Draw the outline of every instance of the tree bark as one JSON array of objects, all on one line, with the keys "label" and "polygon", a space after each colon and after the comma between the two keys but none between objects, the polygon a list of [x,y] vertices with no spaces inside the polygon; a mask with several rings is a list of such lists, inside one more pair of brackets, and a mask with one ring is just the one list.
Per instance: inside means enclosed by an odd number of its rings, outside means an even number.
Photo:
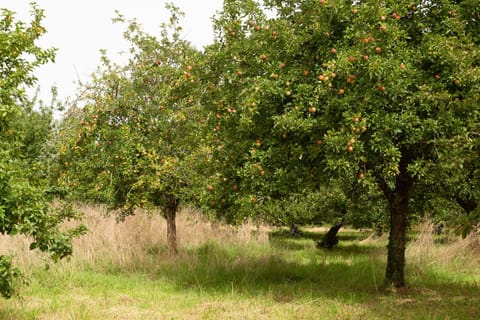
[{"label": "tree bark", "polygon": [[404,270],[405,264],[406,235],[407,229],[408,203],[408,196],[396,192],[393,196],[393,199],[390,204],[390,230],[388,246],[387,266],[386,270],[385,283],[387,286],[392,285],[397,288],[405,286]]},{"label": "tree bark", "polygon": [[338,240],[337,236],[338,232],[343,225],[343,222],[340,223],[335,225],[330,228],[321,241],[317,243],[318,246],[323,248],[332,249],[338,244]]},{"label": "tree bark", "polygon": [[167,231],[167,237],[168,251],[169,255],[173,256],[177,255],[178,251],[177,246],[177,239],[176,220],[176,216],[178,205],[178,201],[175,197],[171,197],[168,201],[166,205],[166,209]]},{"label": "tree bark", "polygon": [[405,255],[407,230],[408,212],[409,192],[413,182],[407,171],[407,162],[404,154],[399,165],[400,172],[395,181],[395,190],[391,191],[384,183],[385,189],[383,188],[388,201],[390,214],[390,232],[389,236],[387,262],[385,281],[386,286],[392,285],[397,288],[405,287],[405,278],[404,274],[405,264]]}]

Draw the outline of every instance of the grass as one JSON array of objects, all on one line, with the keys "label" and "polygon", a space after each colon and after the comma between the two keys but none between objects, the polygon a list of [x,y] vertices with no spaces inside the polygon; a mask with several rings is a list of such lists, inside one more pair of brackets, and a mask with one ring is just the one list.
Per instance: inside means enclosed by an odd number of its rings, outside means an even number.
[{"label": "grass", "polygon": [[283,231],[249,224],[236,228],[207,221],[194,211],[183,211],[178,220],[180,255],[175,258],[168,257],[165,247],[165,223],[158,215],[136,215],[117,225],[113,218],[103,217],[100,208],[83,207],[90,230],[89,234],[76,241],[74,258],[53,265],[44,257],[26,250],[26,239],[1,238],[0,247],[3,252],[13,247],[17,253],[16,259],[30,283],[21,289],[21,296],[10,300],[0,300],[0,319],[265,319],[480,319],[480,296],[478,284],[480,279],[480,242],[475,234],[465,240],[454,238],[437,243],[426,226],[410,244],[407,253],[409,287],[398,292],[384,291],[381,287],[385,265],[386,238],[374,239],[368,237],[368,233],[351,230],[341,230],[339,247],[332,251],[316,249],[314,241],[324,233],[325,229],[310,229],[300,238],[291,238]]}]

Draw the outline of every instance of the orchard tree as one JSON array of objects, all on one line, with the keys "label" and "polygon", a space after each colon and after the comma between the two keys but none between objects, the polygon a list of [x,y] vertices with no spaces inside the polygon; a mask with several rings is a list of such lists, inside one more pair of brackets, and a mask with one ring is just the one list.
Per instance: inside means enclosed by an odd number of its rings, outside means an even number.
[{"label": "orchard tree", "polygon": [[[479,123],[480,57],[478,37],[478,1],[373,1],[315,0],[292,1],[272,0],[262,2],[225,0],[223,12],[215,19],[216,41],[208,50],[205,80],[211,82],[204,101],[211,112],[208,122],[214,132],[212,165],[216,173],[212,180],[210,201],[220,213],[234,215],[238,207],[255,211],[255,206],[300,190],[314,190],[334,180],[343,181],[344,191],[355,181],[368,201],[378,201],[376,196],[380,191],[388,209],[390,231],[385,282],[386,286],[405,287],[404,275],[406,236],[408,222],[413,213],[409,204],[413,199],[420,200],[426,181],[432,181],[439,172],[455,165],[455,157],[442,157],[466,136],[477,139],[478,127],[464,124]],[[448,185],[465,172],[458,167],[452,174],[457,177],[443,182]]]},{"label": "orchard tree", "polygon": [[[160,208],[167,221],[167,233],[169,252],[174,255],[177,251],[176,225],[175,220],[180,201],[186,198],[193,165],[193,154],[197,146],[197,126],[201,123],[197,116],[199,88],[196,76],[200,53],[181,37],[180,12],[173,6],[168,4],[171,14],[169,22],[162,25],[160,38],[144,33],[137,21],[129,21],[124,37],[131,45],[129,62],[123,66],[114,63],[104,54],[102,65],[90,84],[84,86],[75,106],[71,108],[61,132],[63,143],[57,160],[63,167],[58,176],[66,190],[76,190],[83,193],[83,198],[107,203],[112,209],[118,209],[121,217],[134,214],[136,208]],[[115,21],[125,23],[124,18],[119,15]]]},{"label": "orchard tree", "polygon": [[[33,86],[36,81],[33,71],[39,66],[53,61],[55,54],[54,49],[42,49],[35,43],[46,32],[42,25],[43,11],[32,5],[32,19],[28,24],[16,19],[13,12],[3,8],[0,17],[0,232],[5,235],[24,235],[32,239],[30,249],[38,249],[49,252],[55,261],[72,254],[72,238],[84,232],[84,226],[62,232],[60,226],[63,220],[74,217],[73,212],[68,210],[51,211],[49,200],[45,193],[46,187],[45,180],[40,170],[42,166],[40,160],[49,137],[52,120],[51,113],[46,110],[34,110],[25,92],[26,87]],[[0,293],[8,299],[14,292],[14,282],[20,271],[12,265],[12,256],[0,255]]]}]

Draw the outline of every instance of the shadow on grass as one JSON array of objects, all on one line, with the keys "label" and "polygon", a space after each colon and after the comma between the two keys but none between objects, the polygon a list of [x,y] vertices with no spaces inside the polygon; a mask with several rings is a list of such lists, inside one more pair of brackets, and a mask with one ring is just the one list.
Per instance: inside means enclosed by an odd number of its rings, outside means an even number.
[{"label": "shadow on grass", "polygon": [[[297,236],[292,236],[288,230],[284,229],[281,229],[270,232],[269,237],[270,243],[274,248],[289,250],[304,250],[316,244],[317,241],[321,241],[326,233],[326,232],[307,231],[303,231]],[[369,232],[362,232],[340,231],[337,236],[339,240],[339,246],[332,250],[339,250],[339,248],[346,248],[350,242],[363,240],[369,236]],[[368,247],[364,246],[357,246],[357,249],[362,250]]]},{"label": "shadow on grass", "polygon": [[[299,236],[292,236],[289,230],[285,229],[279,229],[270,232],[269,235],[270,238],[275,238],[288,239],[286,238],[295,239],[302,239],[321,240],[327,232],[314,231],[306,230],[301,230]],[[354,231],[346,230],[341,229],[337,235],[340,240],[347,241],[355,241],[362,240],[368,237],[371,234],[367,231]]]},{"label": "shadow on grass", "polygon": [[173,262],[165,262],[158,270],[158,276],[173,282],[180,289],[188,289],[210,290],[217,292],[227,292],[238,291],[243,294],[252,296],[270,294],[274,296],[281,295],[288,301],[301,298],[315,298],[319,296],[351,299],[353,293],[357,294],[361,300],[377,292],[384,267],[383,260],[374,257],[379,255],[379,249],[374,247],[351,246],[341,247],[336,251],[320,250],[313,248],[293,257],[273,248],[271,252],[260,252],[246,248],[221,245],[211,242],[196,248],[187,249],[184,253]]},{"label": "shadow on grass", "polygon": [[365,310],[365,318],[421,319],[444,318],[467,319],[480,318],[480,295],[478,285],[455,282],[447,278],[442,279],[425,275],[430,281],[412,283],[412,288],[393,293],[381,289],[385,267],[385,249],[373,246],[365,246],[357,244],[341,246],[335,251],[311,249],[294,258],[274,249],[270,252],[260,252],[246,248],[231,247],[214,243],[208,243],[199,247],[188,249],[174,261],[165,261],[158,269],[156,275],[173,284],[180,290],[191,290],[216,294],[239,294],[244,296],[269,298],[278,303],[285,303],[328,299],[350,305],[358,305]]}]

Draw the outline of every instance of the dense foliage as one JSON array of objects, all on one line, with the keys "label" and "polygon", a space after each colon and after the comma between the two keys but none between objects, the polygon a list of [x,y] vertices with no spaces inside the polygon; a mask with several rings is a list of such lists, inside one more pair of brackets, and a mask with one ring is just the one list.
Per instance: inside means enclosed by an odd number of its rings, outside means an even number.
[{"label": "dense foliage", "polygon": [[[34,110],[25,93],[25,87],[33,85],[36,80],[32,72],[38,66],[54,60],[55,52],[51,49],[42,49],[36,45],[36,41],[45,31],[41,24],[44,12],[33,6],[32,21],[28,24],[16,20],[13,13],[3,9],[0,19],[0,230],[2,234],[11,235],[23,234],[33,239],[30,248],[50,252],[55,261],[72,254],[72,238],[82,233],[85,229],[81,227],[61,232],[60,223],[74,216],[72,210],[62,209],[51,211],[49,199],[46,195],[45,177],[42,171],[41,158],[44,153],[46,143],[51,134],[52,114],[47,110]],[[0,256],[0,293],[7,298],[14,294],[14,282],[20,271],[15,269],[10,256]]]},{"label": "dense foliage", "polygon": [[[388,207],[390,222],[386,283],[400,287],[405,284],[404,273],[407,221],[413,216],[412,201],[418,207],[427,200],[440,197],[449,201],[468,192],[468,199],[475,199],[477,167],[475,152],[478,139],[480,58],[478,39],[478,1],[347,1],[343,0],[319,1],[226,1],[223,12],[216,20],[217,41],[207,52],[208,81],[211,89],[203,104],[211,110],[210,122],[216,133],[214,158],[220,191],[213,195],[215,204],[228,214],[232,203],[241,207],[250,205],[252,212],[256,205],[292,194],[325,189],[333,183],[340,186],[347,198],[354,202],[359,199],[355,193],[367,194],[366,201],[377,201],[379,191]],[[428,182],[443,176],[448,176],[437,183],[438,190],[428,189]],[[466,182],[470,191],[464,191],[458,183],[466,176],[473,176]],[[455,151],[459,146],[463,153]]]},{"label": "dense foliage", "polygon": [[[168,223],[167,233],[171,252],[176,253],[176,238],[175,217],[180,201],[188,197],[193,170],[194,150],[198,147],[199,133],[196,129],[200,123],[198,107],[199,86],[195,76],[199,54],[190,44],[181,38],[180,14],[175,6],[169,6],[171,17],[168,23],[164,24],[159,38],[144,33],[136,21],[129,22],[124,36],[131,43],[130,60],[125,66],[116,65],[104,55],[102,64],[92,82],[84,87],[76,103],[77,108],[72,108],[64,122],[60,140],[60,150],[58,161],[63,167],[58,176],[63,188],[77,193],[77,198],[106,203],[113,209],[118,209],[121,217],[135,213],[135,208],[160,208]],[[118,16],[116,21],[125,23],[123,16]]]}]

